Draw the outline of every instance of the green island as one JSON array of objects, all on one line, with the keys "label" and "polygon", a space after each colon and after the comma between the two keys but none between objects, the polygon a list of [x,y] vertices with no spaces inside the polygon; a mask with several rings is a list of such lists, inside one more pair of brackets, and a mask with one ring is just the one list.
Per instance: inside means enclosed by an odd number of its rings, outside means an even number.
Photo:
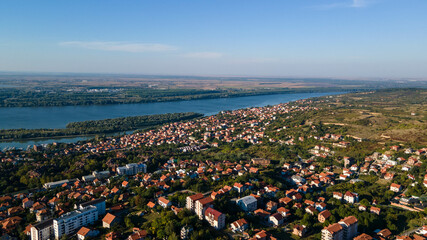
[{"label": "green island", "polygon": [[203,116],[203,114],[188,112],[184,113],[172,113],[152,115],[140,116],[125,117],[110,119],[75,122],[68,123],[64,129],[0,129],[0,139],[5,140],[42,139],[40,138],[63,137],[69,137],[90,135],[99,134],[107,134],[123,132],[141,129],[155,126],[166,123],[187,120]]},{"label": "green island", "polygon": [[[409,235],[413,239],[421,239],[423,226],[427,225],[427,186],[426,182],[427,160],[427,89],[388,89],[313,98],[272,106],[226,111],[213,116],[203,117],[162,125],[149,130],[118,137],[104,137],[72,144],[58,143],[26,150],[7,150],[0,153],[0,203],[8,214],[2,222],[9,221],[9,226],[1,231],[26,240],[25,229],[29,224],[40,227],[37,221],[41,214],[49,219],[62,219],[68,217],[63,213],[72,212],[79,215],[74,206],[94,200],[105,202],[108,214],[103,214],[87,228],[98,231],[97,240],[116,234],[119,240],[140,234],[149,239],[180,239],[182,232],[191,240],[213,239],[218,240],[249,238],[322,240],[331,234],[343,234],[344,228],[356,230],[345,232],[358,239],[396,239]],[[34,212],[25,199],[46,207],[44,214]],[[208,204],[204,214],[191,204],[194,199],[194,204]],[[69,240],[76,237],[74,232],[60,237]],[[114,217],[118,218],[108,226],[102,222]],[[256,204],[247,206],[240,202],[245,197],[246,201]],[[236,230],[241,223],[245,230]],[[85,123],[72,126],[89,126]],[[136,168],[130,172],[122,172]]]},{"label": "green island", "polygon": [[0,107],[38,107],[61,106],[88,105],[128,104],[139,103],[165,102],[204,99],[225,98],[264,95],[292,93],[325,92],[354,90],[352,89],[331,88],[317,89],[313,88],[301,89],[289,89],[285,88],[271,89],[254,89],[250,90],[242,89],[229,89],[207,90],[185,89],[176,89],[164,90],[137,88],[119,89],[107,89],[101,92],[93,92],[89,89],[81,92],[67,92],[49,89],[38,91],[34,91],[26,90],[5,88],[7,89],[0,89]]}]

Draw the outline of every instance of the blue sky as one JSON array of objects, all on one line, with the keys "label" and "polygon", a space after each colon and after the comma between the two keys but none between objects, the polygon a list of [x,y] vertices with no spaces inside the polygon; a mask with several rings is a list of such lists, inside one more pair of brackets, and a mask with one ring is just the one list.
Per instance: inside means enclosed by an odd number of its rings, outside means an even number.
[{"label": "blue sky", "polygon": [[129,1],[94,0],[44,1],[5,0],[0,2],[0,71],[77,72],[200,75],[334,77],[364,78],[368,77],[427,78],[427,0],[225,0],[181,0],[169,1],[165,0]]}]

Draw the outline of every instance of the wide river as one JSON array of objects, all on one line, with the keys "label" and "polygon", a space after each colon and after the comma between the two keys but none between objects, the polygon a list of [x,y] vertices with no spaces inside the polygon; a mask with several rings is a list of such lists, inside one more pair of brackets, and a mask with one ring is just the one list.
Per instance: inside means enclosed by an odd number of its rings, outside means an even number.
[{"label": "wide river", "polygon": [[[79,121],[92,120],[97,120],[130,116],[146,115],[181,112],[195,112],[207,115],[212,115],[224,110],[232,110],[251,107],[259,107],[284,103],[301,99],[330,95],[341,94],[338,92],[328,92],[326,93],[309,93],[287,94],[264,95],[232,98],[210,99],[182,101],[151,103],[129,104],[105,105],[79,106],[49,107],[30,107],[8,108],[0,108],[0,129],[35,128],[64,128],[67,123]],[[26,148],[30,145],[34,145],[45,144],[55,142],[65,142],[69,143],[78,141],[84,139],[88,139],[85,137],[69,138],[47,139],[32,141],[26,141],[0,142],[0,150],[9,147]]]}]

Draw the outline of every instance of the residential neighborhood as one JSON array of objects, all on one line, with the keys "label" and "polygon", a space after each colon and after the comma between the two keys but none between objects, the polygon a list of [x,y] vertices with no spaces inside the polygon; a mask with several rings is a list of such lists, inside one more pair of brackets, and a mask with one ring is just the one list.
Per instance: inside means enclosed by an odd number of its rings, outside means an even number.
[{"label": "residential neighborhood", "polygon": [[[375,145],[369,140],[354,136],[339,134],[340,126],[328,127],[324,124],[300,120],[301,116],[317,113],[328,103],[323,97],[318,100],[303,100],[272,106],[225,111],[198,119],[167,124],[155,128],[126,135],[70,144],[53,144],[25,150],[7,150],[0,152],[2,168],[20,169],[18,182],[3,190],[0,200],[0,223],[2,237],[38,240],[51,239],[269,239],[427,239],[425,211],[427,202],[423,195],[427,190],[426,146],[412,147],[401,145]],[[370,147],[369,151],[355,149]],[[408,232],[406,226],[413,227]]]}]

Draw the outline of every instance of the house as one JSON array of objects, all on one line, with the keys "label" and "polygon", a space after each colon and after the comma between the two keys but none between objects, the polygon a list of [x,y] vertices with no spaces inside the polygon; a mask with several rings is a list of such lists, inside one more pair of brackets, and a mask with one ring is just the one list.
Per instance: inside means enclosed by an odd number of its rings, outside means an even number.
[{"label": "house", "polygon": [[103,219],[102,220],[102,224],[104,228],[110,228],[115,224],[118,222],[118,218],[114,215],[110,213],[107,213]]},{"label": "house", "polygon": [[343,194],[338,192],[333,192],[333,198],[340,200],[344,199],[343,198]]},{"label": "house", "polygon": [[279,199],[279,203],[286,205],[290,203],[291,201],[292,203],[292,199],[288,197],[284,197],[284,198]]},{"label": "house", "polygon": [[218,230],[218,229],[222,229],[225,225],[225,214],[222,213],[210,207],[208,207],[205,211],[205,218],[211,226]]},{"label": "house", "polygon": [[306,231],[306,227],[303,225],[296,225],[293,227],[293,231],[292,234],[294,235],[298,235],[296,236],[302,237],[304,236]]},{"label": "house", "polygon": [[106,233],[105,240],[114,240],[119,239],[119,234],[116,232],[109,232],[107,235]]},{"label": "house", "polygon": [[271,215],[270,214],[268,222],[274,226],[278,226],[282,224],[283,224],[284,219],[282,215],[279,213],[275,213]]},{"label": "house", "polygon": [[380,231],[376,234],[380,237],[384,239],[388,239],[391,238],[392,234],[390,230],[388,229],[384,229]]},{"label": "house", "polygon": [[331,216],[331,214],[329,210],[325,210],[321,212],[318,215],[318,221],[322,223],[324,223],[326,220],[327,219]]},{"label": "house", "polygon": [[22,206],[24,209],[32,207],[32,206],[34,203],[33,201],[28,198],[24,198],[26,199],[23,199],[22,204]]},{"label": "house", "polygon": [[237,191],[239,193],[243,193],[245,190],[244,185],[240,183],[235,183],[233,187],[233,189]]},{"label": "house", "polygon": [[354,192],[347,191],[344,195],[344,200],[348,203],[349,203],[353,204],[358,202],[359,201],[358,196],[358,194],[356,193],[352,193]]},{"label": "house", "polygon": [[394,192],[400,192],[402,190],[402,186],[398,184],[394,183],[393,182],[390,186],[390,190]]},{"label": "house", "polygon": [[170,201],[163,197],[160,197],[158,200],[158,204],[164,208],[167,208],[171,206],[172,204]]},{"label": "house", "polygon": [[251,238],[249,239],[252,240],[278,240],[272,236],[270,236],[272,235],[264,230],[263,230],[257,233]]},{"label": "house", "polygon": [[355,240],[372,240],[373,238],[369,235],[365,233],[363,233],[358,236],[353,239]]},{"label": "house", "polygon": [[231,230],[234,232],[238,232],[242,233],[244,231],[248,228],[248,224],[246,220],[242,218],[243,219],[240,219],[232,223],[231,224]]},{"label": "house", "polygon": [[304,204],[311,206],[314,206],[315,204],[315,202],[310,200],[306,200],[305,199]]},{"label": "house", "polygon": [[315,204],[315,206],[316,210],[320,212],[324,210],[326,210],[326,208],[327,204],[323,202],[319,202]]},{"label": "house", "polygon": [[267,220],[270,215],[270,212],[268,212],[262,209],[258,209],[254,211],[254,214],[260,217],[264,220]]},{"label": "house", "polygon": [[150,200],[147,204],[148,207],[152,209],[157,205],[153,202],[151,201]]},{"label": "house", "polygon": [[396,236],[396,238],[394,239],[399,240],[412,240],[412,238],[408,236]]},{"label": "house", "polygon": [[376,215],[380,215],[381,209],[377,207],[371,206],[370,208],[370,212],[373,213],[378,214]]},{"label": "house", "polygon": [[367,207],[363,205],[359,205],[359,208],[358,206],[359,211],[366,211],[367,209]]},{"label": "house", "polygon": [[127,240],[144,240],[147,236],[148,234],[146,230],[143,230],[137,229],[129,236],[128,236]]},{"label": "house", "polygon": [[292,214],[290,214],[290,210],[283,207],[279,207],[281,208],[277,209],[277,212],[281,214],[284,218],[288,217]]},{"label": "house", "polygon": [[298,202],[302,201],[302,195],[299,193],[297,193],[293,195],[292,198],[294,201]]},{"label": "house", "polygon": [[276,202],[270,201],[266,204],[267,211],[273,212],[277,210],[277,208],[278,204]]},{"label": "house", "polygon": [[245,196],[245,197],[238,199],[236,203],[242,210],[248,212],[255,211],[257,208],[257,200],[255,197],[251,196]]},{"label": "house", "polygon": [[314,215],[316,213],[316,209],[312,206],[309,206],[305,208],[305,212],[310,213],[308,214]]},{"label": "house", "polygon": [[270,164],[270,160],[261,158],[253,158],[251,161],[252,164],[256,165],[260,165],[264,167],[268,166]]},{"label": "house", "polygon": [[384,175],[384,179],[388,180],[392,180],[393,179],[395,174],[393,173],[388,173],[390,172],[387,173]]},{"label": "house", "polygon": [[77,239],[79,240],[83,240],[90,237],[96,237],[99,233],[99,231],[90,229],[86,227],[82,227],[77,233]]}]

